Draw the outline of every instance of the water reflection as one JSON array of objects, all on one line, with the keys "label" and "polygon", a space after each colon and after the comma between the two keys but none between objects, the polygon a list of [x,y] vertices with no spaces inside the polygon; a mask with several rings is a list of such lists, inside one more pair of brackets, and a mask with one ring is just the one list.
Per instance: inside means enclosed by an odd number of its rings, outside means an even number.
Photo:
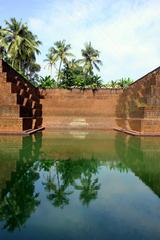
[{"label": "water reflection", "polygon": [[[3,227],[9,231],[13,231],[17,228],[21,229],[21,227],[31,215],[35,211],[36,207],[40,204],[38,197],[39,193],[35,192],[35,188],[34,183],[38,180],[39,176],[38,167],[38,163],[36,157],[38,157],[41,144],[41,138],[35,139],[34,143],[32,137],[18,138],[20,137],[13,137],[17,145],[14,152],[11,146],[11,142],[6,142],[7,139],[4,138],[3,148],[1,148],[1,152],[0,156],[1,158],[1,166],[6,164],[5,161],[10,161],[9,157],[12,155],[12,164],[16,167],[13,169],[7,169],[1,174],[8,176],[10,173],[10,179],[4,183],[5,187],[1,192],[0,207],[0,220],[4,222]],[[7,170],[11,171],[9,174]],[[18,156],[18,162],[17,158]]]},{"label": "water reflection", "polygon": [[51,201],[54,206],[63,208],[65,205],[69,204],[69,197],[76,189],[81,193],[79,198],[82,203],[83,204],[88,206],[91,201],[92,200],[96,199],[97,195],[100,185],[98,182],[98,177],[95,176],[97,172],[99,164],[97,160],[92,159],[89,161],[85,159],[80,159],[82,160],[78,160],[72,161],[73,160],[55,161],[49,160],[41,162],[39,167],[45,171],[45,180],[43,183],[45,189],[48,193],[47,198]]},{"label": "water reflection", "polygon": [[159,149],[160,143],[160,138],[148,138],[144,137],[138,138],[140,137],[133,137],[123,134],[125,135],[120,135],[116,135],[115,145],[120,161],[125,164],[125,166],[129,169],[145,183],[156,195],[160,197],[160,147]]},{"label": "water reflection", "polygon": [[73,139],[67,135],[61,134],[57,136],[49,135],[43,136],[39,134],[32,136],[21,138],[23,137],[1,137],[0,144],[0,220],[5,230],[12,231],[22,228],[26,222],[41,204],[40,193],[35,186],[39,180],[42,187],[41,191],[45,191],[47,200],[56,208],[64,209],[70,202],[71,198],[75,193],[79,195],[79,200],[83,206],[90,207],[90,204],[98,199],[98,194],[101,188],[100,175],[100,171],[102,167],[110,171],[116,170],[122,173],[132,172],[142,180],[156,195],[160,197],[160,152],[159,148],[160,138],[137,138],[125,135],[117,134],[112,134],[109,138],[105,132],[97,137],[93,134],[86,134],[85,139],[81,138]]},{"label": "water reflection", "polygon": [[[69,204],[69,200],[68,196],[73,193],[72,192],[67,190],[68,186],[67,182],[63,178],[61,173],[59,169],[58,170],[58,166],[60,162],[56,161],[54,162],[50,162],[52,163],[52,167],[48,170],[49,172],[45,178],[45,180],[43,183],[45,189],[48,193],[47,197],[50,202],[56,207],[61,207],[62,209],[65,205]],[[43,162],[43,167],[44,167],[44,163]],[[47,162],[47,166],[48,168],[48,164]],[[46,167],[44,168],[45,170],[46,168]],[[53,167],[54,165],[54,169]]]}]

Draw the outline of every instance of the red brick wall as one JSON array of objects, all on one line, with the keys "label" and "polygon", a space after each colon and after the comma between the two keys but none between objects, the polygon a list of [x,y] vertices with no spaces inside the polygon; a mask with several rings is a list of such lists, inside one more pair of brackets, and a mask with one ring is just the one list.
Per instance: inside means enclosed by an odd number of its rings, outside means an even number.
[{"label": "red brick wall", "polygon": [[48,128],[63,128],[86,129],[110,129],[116,126],[116,112],[117,102],[122,91],[117,89],[118,90],[109,89],[105,90],[101,89],[93,91],[94,90],[86,90],[74,89],[70,90],[62,89],[54,89],[50,90],[43,90],[44,98],[42,101],[43,109],[43,121],[44,125]]},{"label": "red brick wall", "polygon": [[119,100],[117,106],[117,125],[122,128],[131,130],[139,131],[149,133],[155,132],[154,133],[160,132],[160,67],[144,76],[132,84],[128,89],[124,90],[123,94],[120,95]]},{"label": "red brick wall", "polygon": [[39,89],[34,87],[29,81],[24,78],[6,63],[0,59],[0,88],[1,92],[0,97],[0,132],[21,132],[28,129],[34,129],[40,127],[42,124],[42,106],[40,102],[40,96]]},{"label": "red brick wall", "polygon": [[0,87],[1,91],[0,100],[0,131],[20,131],[32,128],[37,128],[42,125],[47,128],[54,128],[61,129],[65,128],[70,129],[105,129],[120,128],[148,133],[155,133],[160,132],[160,67],[141,78],[131,85],[125,90],[117,89],[107,89],[89,90],[71,89],[73,90],[60,89],[44,90],[35,88],[26,80],[8,65],[4,62],[0,60]]}]

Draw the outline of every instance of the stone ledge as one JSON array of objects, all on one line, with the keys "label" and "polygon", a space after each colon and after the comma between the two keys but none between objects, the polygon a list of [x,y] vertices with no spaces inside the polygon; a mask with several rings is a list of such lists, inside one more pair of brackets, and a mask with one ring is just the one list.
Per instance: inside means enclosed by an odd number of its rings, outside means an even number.
[{"label": "stone ledge", "polygon": [[160,133],[145,133],[136,131],[128,130],[120,128],[114,128],[113,130],[127,134],[134,136],[147,137],[160,137]]},{"label": "stone ledge", "polygon": [[39,131],[41,131],[45,129],[45,127],[41,127],[36,129],[31,129],[24,131],[0,131],[0,135],[23,135],[27,136],[35,133]]}]

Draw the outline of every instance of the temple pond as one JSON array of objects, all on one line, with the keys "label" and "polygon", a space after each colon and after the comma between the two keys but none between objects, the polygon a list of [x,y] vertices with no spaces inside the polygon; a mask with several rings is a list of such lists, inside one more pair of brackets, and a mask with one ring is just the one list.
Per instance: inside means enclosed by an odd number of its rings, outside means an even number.
[{"label": "temple pond", "polygon": [[88,239],[118,239],[141,240],[160,239],[160,138],[144,138],[134,137],[114,132],[85,132],[70,131],[66,132],[44,132],[34,135],[25,137],[19,136],[0,136],[0,240],[22,240],[43,239],[48,240],[53,239],[57,240]]}]

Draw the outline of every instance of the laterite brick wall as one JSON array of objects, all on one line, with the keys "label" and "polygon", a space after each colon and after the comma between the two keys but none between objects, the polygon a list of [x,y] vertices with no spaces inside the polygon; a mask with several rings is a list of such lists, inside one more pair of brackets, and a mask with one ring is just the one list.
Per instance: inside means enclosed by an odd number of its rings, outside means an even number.
[{"label": "laterite brick wall", "polygon": [[50,90],[43,90],[44,99],[42,100],[43,110],[43,122],[46,128],[52,128],[83,129],[113,129],[116,125],[116,113],[117,103],[119,98],[122,93],[122,90],[105,89],[105,90],[101,89],[93,91],[94,90],[86,90],[74,89],[70,90],[62,89],[54,89]]},{"label": "laterite brick wall", "polygon": [[138,131],[146,133],[160,133],[160,67],[159,67],[141,78],[132,84],[120,95],[119,100],[117,106],[117,126],[124,129]]},{"label": "laterite brick wall", "polygon": [[1,92],[0,97],[0,132],[20,132],[31,129],[36,129],[42,125],[42,106],[40,102],[40,96],[39,89],[36,88],[25,79],[6,63],[0,59],[0,88]]},{"label": "laterite brick wall", "polygon": [[108,129],[119,128],[128,130],[132,130],[144,133],[160,133],[160,67],[149,73],[129,86],[127,90],[117,89],[103,89],[93,90],[89,89],[84,90],[78,89],[51,89],[46,90],[35,88],[26,80],[8,65],[4,61],[0,60],[0,87],[1,91],[0,98],[0,132],[6,131],[9,132],[20,132],[25,130],[38,128],[42,126],[54,129]]}]

